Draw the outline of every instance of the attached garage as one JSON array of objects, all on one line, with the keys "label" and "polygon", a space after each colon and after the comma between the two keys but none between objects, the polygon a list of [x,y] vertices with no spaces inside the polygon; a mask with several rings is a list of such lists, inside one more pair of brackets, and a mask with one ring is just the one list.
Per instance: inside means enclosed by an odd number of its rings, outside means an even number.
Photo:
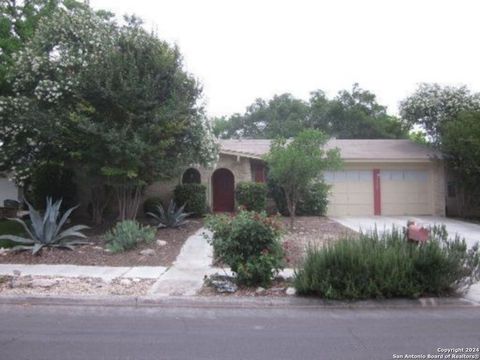
[{"label": "attached garage", "polygon": [[335,216],[344,215],[348,215],[352,216],[359,215],[374,215],[374,197],[373,178],[372,171],[366,170],[343,170],[341,171],[329,171],[324,174],[325,180],[331,187],[329,201],[328,213]]},{"label": "attached garage", "polygon": [[418,166],[396,169],[392,166],[383,165],[387,168],[376,167],[362,170],[345,170],[324,173],[325,181],[331,185],[329,201],[328,215],[333,216],[408,215],[430,215],[434,213],[434,209],[432,205],[433,191],[430,169]]},{"label": "attached garage", "polygon": [[381,215],[431,215],[433,211],[431,204],[432,200],[429,171],[427,170],[417,170],[406,169],[402,170],[386,170],[380,171],[381,205]]}]

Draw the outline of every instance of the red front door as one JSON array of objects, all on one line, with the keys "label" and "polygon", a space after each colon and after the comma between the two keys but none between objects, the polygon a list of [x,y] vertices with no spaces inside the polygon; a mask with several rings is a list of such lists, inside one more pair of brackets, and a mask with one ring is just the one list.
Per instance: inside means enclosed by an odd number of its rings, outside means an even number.
[{"label": "red front door", "polygon": [[213,199],[213,212],[234,212],[234,177],[231,171],[227,169],[218,169],[213,173],[212,177]]}]

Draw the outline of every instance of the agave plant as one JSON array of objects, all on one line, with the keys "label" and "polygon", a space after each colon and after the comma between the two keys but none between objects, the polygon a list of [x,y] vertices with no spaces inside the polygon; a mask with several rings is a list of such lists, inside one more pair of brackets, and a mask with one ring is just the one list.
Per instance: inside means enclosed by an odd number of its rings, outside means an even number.
[{"label": "agave plant", "polygon": [[148,212],[147,215],[151,216],[155,221],[158,228],[162,228],[164,227],[171,228],[175,228],[184,225],[188,222],[186,219],[191,213],[185,213],[184,210],[185,204],[178,209],[173,199],[169,205],[166,212],[162,205],[156,206],[156,212]]},{"label": "agave plant", "polygon": [[20,219],[15,218],[10,220],[20,223],[24,228],[28,237],[24,237],[12,235],[4,235],[0,236],[0,240],[9,240],[20,245],[16,245],[12,250],[32,250],[33,255],[37,254],[43,247],[52,247],[67,248],[73,250],[74,245],[86,244],[86,242],[78,239],[87,237],[80,231],[89,227],[82,225],[73,226],[62,231],[62,228],[71,214],[77,207],[69,208],[60,219],[60,210],[62,199],[53,203],[52,198],[47,198],[46,209],[43,216],[27,202],[31,223],[29,224]]}]

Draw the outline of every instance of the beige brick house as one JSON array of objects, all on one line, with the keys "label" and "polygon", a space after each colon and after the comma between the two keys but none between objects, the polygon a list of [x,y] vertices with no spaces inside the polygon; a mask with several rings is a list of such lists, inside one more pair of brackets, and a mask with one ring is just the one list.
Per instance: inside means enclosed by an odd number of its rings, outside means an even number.
[{"label": "beige brick house", "polygon": [[[329,171],[324,174],[325,180],[332,186],[329,200],[328,215],[336,216],[351,215],[445,215],[445,173],[443,161],[437,152],[408,140],[344,140],[332,139],[327,143],[326,148],[339,148],[344,165],[341,171]],[[185,170],[181,177],[169,183],[155,183],[147,189],[146,196],[160,196],[166,199],[172,196],[173,187],[182,182],[200,182],[207,187],[208,206],[214,211],[234,211],[234,189],[236,184],[243,181],[254,181],[263,182],[266,178],[266,169],[262,158],[270,149],[270,140],[256,139],[220,140],[220,152],[218,162],[210,168],[193,167]]]}]

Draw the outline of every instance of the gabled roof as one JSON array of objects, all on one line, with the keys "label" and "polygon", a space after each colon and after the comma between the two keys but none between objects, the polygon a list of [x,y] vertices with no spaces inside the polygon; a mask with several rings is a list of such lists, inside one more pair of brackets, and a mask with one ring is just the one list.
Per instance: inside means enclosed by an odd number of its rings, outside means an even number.
[{"label": "gabled roof", "polygon": [[[339,148],[342,158],[346,161],[427,161],[434,159],[441,158],[441,154],[429,147],[415,143],[410,140],[400,139],[330,139],[326,145],[327,149]],[[229,139],[225,140],[220,140],[220,153],[260,159],[269,152],[271,140],[265,139]]]}]

